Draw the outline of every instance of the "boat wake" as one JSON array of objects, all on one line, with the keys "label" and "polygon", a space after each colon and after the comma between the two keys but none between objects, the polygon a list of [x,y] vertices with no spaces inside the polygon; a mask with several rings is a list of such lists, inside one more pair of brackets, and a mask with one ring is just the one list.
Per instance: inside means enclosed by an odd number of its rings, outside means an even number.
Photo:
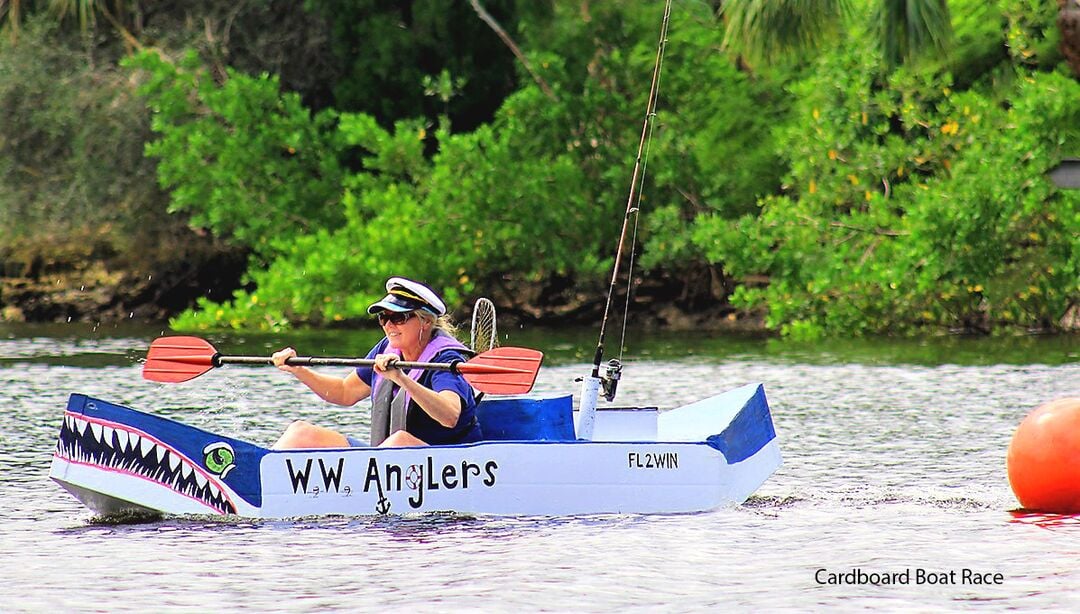
[{"label": "boat wake", "polygon": [[914,495],[886,492],[875,493],[870,492],[861,494],[841,493],[819,493],[812,495],[765,496],[761,495],[750,496],[741,506],[745,509],[762,512],[792,508],[797,506],[825,504],[842,508],[865,508],[892,505],[913,505],[944,510],[976,511],[1001,509],[1000,503],[993,500],[986,500],[970,497],[950,496]]},{"label": "boat wake", "polygon": [[144,433],[127,425],[99,420],[89,420],[72,413],[66,413],[60,432],[55,453],[57,457],[72,463],[89,466],[106,471],[128,475],[154,482],[179,494],[200,502],[219,514],[236,514],[236,507],[220,487],[189,459],[176,450]]},{"label": "boat wake", "polygon": [[[131,509],[107,514],[101,514],[90,517],[86,521],[86,527],[139,525],[159,522],[166,517],[163,513],[152,510],[138,510]],[[214,516],[219,518],[222,516]]]}]

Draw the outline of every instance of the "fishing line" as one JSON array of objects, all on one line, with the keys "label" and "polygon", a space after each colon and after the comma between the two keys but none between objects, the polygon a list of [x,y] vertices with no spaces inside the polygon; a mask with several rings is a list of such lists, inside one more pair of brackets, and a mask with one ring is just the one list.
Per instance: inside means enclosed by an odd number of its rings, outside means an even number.
[{"label": "fishing line", "polygon": [[637,152],[625,214],[615,257],[612,276],[607,295],[598,343],[594,358],[592,376],[596,378],[600,377],[600,366],[602,362],[606,330],[619,274],[630,217],[634,217],[633,237],[629,262],[626,304],[623,315],[622,336],[619,353],[620,363],[625,347],[625,339],[632,285],[632,275],[640,208],[641,188],[644,184],[645,171],[655,123],[655,111],[659,88],[661,72],[666,45],[672,0],[666,0],[661,30],[642,133]]},{"label": "fishing line", "polygon": [[[653,111],[647,118],[649,129],[642,165],[641,177],[638,186],[638,205],[630,211],[634,216],[634,222],[628,266],[628,279],[626,297],[623,314],[623,319],[620,342],[619,361],[622,361],[625,344],[627,326],[633,289],[632,278],[636,256],[637,237],[640,219],[640,195],[643,191],[652,139],[657,115],[655,111],[656,100],[653,100]],[[662,67],[664,55],[662,50],[658,55],[657,82],[656,90],[658,94],[662,78]],[[666,50],[666,24],[662,35],[661,44]],[[665,14],[665,25],[667,19]]]}]

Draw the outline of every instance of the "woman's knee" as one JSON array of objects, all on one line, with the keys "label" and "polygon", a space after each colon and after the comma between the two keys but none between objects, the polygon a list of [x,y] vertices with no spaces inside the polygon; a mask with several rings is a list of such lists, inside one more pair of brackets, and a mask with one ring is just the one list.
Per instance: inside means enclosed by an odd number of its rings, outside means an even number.
[{"label": "woman's knee", "polygon": [[380,447],[404,447],[427,446],[426,442],[423,441],[404,430],[400,430],[393,433],[380,444]]},{"label": "woman's knee", "polygon": [[290,424],[274,446],[275,449],[302,448],[345,447],[349,444],[345,437],[334,431],[314,425],[304,420],[297,420]]},{"label": "woman's knee", "polygon": [[314,425],[306,421],[302,420],[296,420],[291,423],[288,426],[285,430],[285,433],[294,433],[303,432],[313,428]]}]

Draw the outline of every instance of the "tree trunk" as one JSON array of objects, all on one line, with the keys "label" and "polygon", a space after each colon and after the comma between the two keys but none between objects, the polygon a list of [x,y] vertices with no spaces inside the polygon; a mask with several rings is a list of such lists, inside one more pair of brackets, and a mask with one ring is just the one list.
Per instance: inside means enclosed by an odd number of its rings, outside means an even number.
[{"label": "tree trunk", "polygon": [[1074,75],[1080,79],[1080,0],[1058,0],[1059,6],[1058,24],[1061,34],[1061,50]]}]

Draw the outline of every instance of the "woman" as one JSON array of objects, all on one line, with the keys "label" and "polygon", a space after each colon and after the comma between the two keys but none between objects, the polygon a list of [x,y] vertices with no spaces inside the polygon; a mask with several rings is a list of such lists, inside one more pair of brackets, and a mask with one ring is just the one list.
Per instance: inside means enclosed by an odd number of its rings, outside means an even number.
[{"label": "woman", "polygon": [[[279,369],[291,373],[323,399],[339,405],[349,406],[372,396],[372,446],[413,446],[466,443],[480,440],[482,436],[476,413],[476,396],[463,376],[446,371],[411,370],[407,373],[393,367],[393,361],[448,362],[466,360],[471,352],[451,336],[453,328],[446,316],[445,304],[431,288],[411,280],[395,277],[386,282],[387,296],[369,307],[367,311],[377,317],[386,335],[366,356],[375,361],[374,367],[359,367],[343,378],[317,373],[307,368],[287,366],[284,361],[297,354],[293,348],[282,349],[273,355],[273,362]],[[333,430],[298,420],[290,425],[275,445],[274,449],[364,446],[362,442]]]}]

